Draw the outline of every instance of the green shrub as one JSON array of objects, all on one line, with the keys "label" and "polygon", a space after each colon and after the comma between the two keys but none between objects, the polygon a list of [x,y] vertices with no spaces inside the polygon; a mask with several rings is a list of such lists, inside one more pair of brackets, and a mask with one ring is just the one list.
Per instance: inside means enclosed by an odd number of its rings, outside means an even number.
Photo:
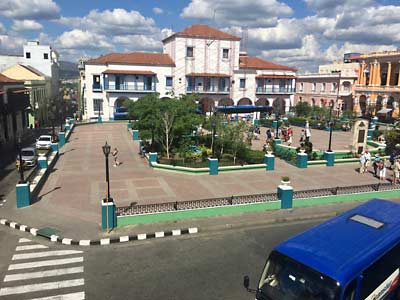
[{"label": "green shrub", "polygon": [[379,136],[380,136],[385,132],[381,130],[374,130],[372,135],[372,139],[375,140],[377,140]]},{"label": "green shrub", "polygon": [[258,164],[263,163],[265,154],[263,151],[247,149],[246,149],[240,153],[239,154],[238,158],[249,164]]}]

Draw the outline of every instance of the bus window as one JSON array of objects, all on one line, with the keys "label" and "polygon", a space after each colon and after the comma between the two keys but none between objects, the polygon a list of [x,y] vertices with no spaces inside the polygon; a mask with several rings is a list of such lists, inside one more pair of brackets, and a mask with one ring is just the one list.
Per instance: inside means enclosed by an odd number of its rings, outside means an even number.
[{"label": "bus window", "polygon": [[395,288],[399,289],[399,280],[400,272],[399,274],[400,258],[400,243],[398,245],[388,252],[363,272],[363,279],[361,287],[360,299],[378,299],[376,300],[385,299],[389,299],[384,296],[388,296],[390,292],[394,292]]},{"label": "bus window", "polygon": [[277,252],[272,252],[262,274],[257,295],[257,300],[339,300],[340,287],[334,280],[324,275]]},{"label": "bus window", "polygon": [[346,300],[355,300],[355,296],[357,280],[353,280],[346,288],[343,299]]}]

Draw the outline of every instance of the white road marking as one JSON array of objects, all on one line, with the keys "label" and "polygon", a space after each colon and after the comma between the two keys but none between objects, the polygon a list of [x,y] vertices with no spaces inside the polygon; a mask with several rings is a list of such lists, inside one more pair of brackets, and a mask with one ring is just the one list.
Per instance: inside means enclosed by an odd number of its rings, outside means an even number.
[{"label": "white road marking", "polygon": [[181,230],[179,229],[175,230],[172,230],[172,234],[173,236],[177,236],[181,235]]},{"label": "white road marking", "polygon": [[33,292],[47,290],[55,289],[66,288],[84,285],[84,280],[85,279],[81,278],[80,279],[68,280],[52,282],[35,284],[18,286],[14,287],[9,287],[1,288],[0,291],[0,296],[9,295],[28,293]]},{"label": "white road marking", "polygon": [[27,227],[26,225],[20,225],[20,229],[18,230],[25,232],[25,231]]},{"label": "white road marking", "polygon": [[109,245],[110,243],[110,239],[108,238],[103,238],[105,239],[101,239],[100,242],[101,245]]},{"label": "white road marking", "polygon": [[145,234],[138,234],[137,237],[138,240],[145,240],[147,237],[147,235]]},{"label": "white road marking", "polygon": [[54,251],[46,251],[33,253],[29,253],[17,254],[13,255],[12,260],[26,259],[39,258],[47,257],[52,256],[59,256],[68,255],[79,254],[83,253],[83,251],[71,250],[56,250]]},{"label": "white road marking", "polygon": [[23,243],[32,242],[30,239],[24,238],[20,238],[19,241],[19,243]]},{"label": "white road marking", "polygon": [[5,203],[0,203],[0,206],[3,206],[4,204]]},{"label": "white road marking", "polygon": [[35,272],[21,273],[17,274],[7,275],[5,276],[4,281],[5,282],[20,280],[25,280],[38,278],[49,277],[65,275],[70,274],[82,273],[84,272],[84,268],[83,266],[81,267],[64,268],[60,269],[50,270]]},{"label": "white road marking", "polygon": [[164,237],[164,232],[155,232],[155,237],[158,238]]},{"label": "white road marking", "polygon": [[8,269],[9,270],[16,270],[30,268],[34,268],[47,266],[51,266],[67,264],[71,264],[76,263],[83,262],[83,257],[75,257],[73,258],[62,259],[48,260],[35,262],[25,263],[15,264],[11,264]]},{"label": "white road marking", "polygon": [[18,246],[16,247],[16,251],[32,250],[37,249],[44,249],[49,247],[43,245],[37,244],[33,245]]},{"label": "white road marking", "polygon": [[198,228],[189,228],[189,234],[199,233],[198,232]]},{"label": "white road marking", "polygon": [[85,293],[83,292],[76,292],[78,293],[73,293],[61,295],[57,295],[48,297],[31,299],[32,300],[84,300],[85,298]]}]

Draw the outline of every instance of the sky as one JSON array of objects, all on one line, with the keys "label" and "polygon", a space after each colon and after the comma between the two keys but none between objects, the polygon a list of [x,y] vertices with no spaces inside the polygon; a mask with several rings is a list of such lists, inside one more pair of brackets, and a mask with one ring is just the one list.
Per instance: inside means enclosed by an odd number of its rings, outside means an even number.
[{"label": "sky", "polygon": [[0,0],[0,54],[22,54],[22,45],[30,40],[38,40],[43,44],[49,44],[59,52],[61,60],[76,62],[81,57],[94,57],[112,52],[132,52],[139,51],[162,52],[162,39],[191,25],[198,23],[207,24],[243,38],[242,47],[251,55],[282,64],[297,67],[300,72],[312,72],[317,70],[318,65],[342,59],[344,52],[370,52],[396,49],[400,47],[400,0],[260,0],[256,1],[236,0],[150,0],[143,1],[124,0]]}]

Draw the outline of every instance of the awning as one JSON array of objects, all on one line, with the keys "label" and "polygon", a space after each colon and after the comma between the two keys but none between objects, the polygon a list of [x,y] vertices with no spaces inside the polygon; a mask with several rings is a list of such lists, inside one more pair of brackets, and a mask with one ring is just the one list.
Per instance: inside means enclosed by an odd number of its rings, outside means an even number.
[{"label": "awning", "polygon": [[15,94],[29,92],[31,91],[28,89],[23,89],[19,90],[14,90],[11,92]]},{"label": "awning", "polygon": [[107,70],[102,73],[104,74],[116,74],[133,75],[155,75],[157,74],[153,72],[148,70]]},{"label": "awning", "polygon": [[263,106],[245,105],[240,105],[236,106],[217,106],[216,109],[218,112],[227,113],[242,113],[261,112],[268,112],[272,111],[272,106]]},{"label": "awning", "polygon": [[188,77],[230,77],[230,75],[221,73],[190,73],[185,75]]},{"label": "awning", "polygon": [[256,78],[259,79],[292,79],[297,78],[293,75],[257,75]]},{"label": "awning", "polygon": [[392,109],[384,108],[380,110],[376,113],[379,114],[386,114],[392,111]]}]

